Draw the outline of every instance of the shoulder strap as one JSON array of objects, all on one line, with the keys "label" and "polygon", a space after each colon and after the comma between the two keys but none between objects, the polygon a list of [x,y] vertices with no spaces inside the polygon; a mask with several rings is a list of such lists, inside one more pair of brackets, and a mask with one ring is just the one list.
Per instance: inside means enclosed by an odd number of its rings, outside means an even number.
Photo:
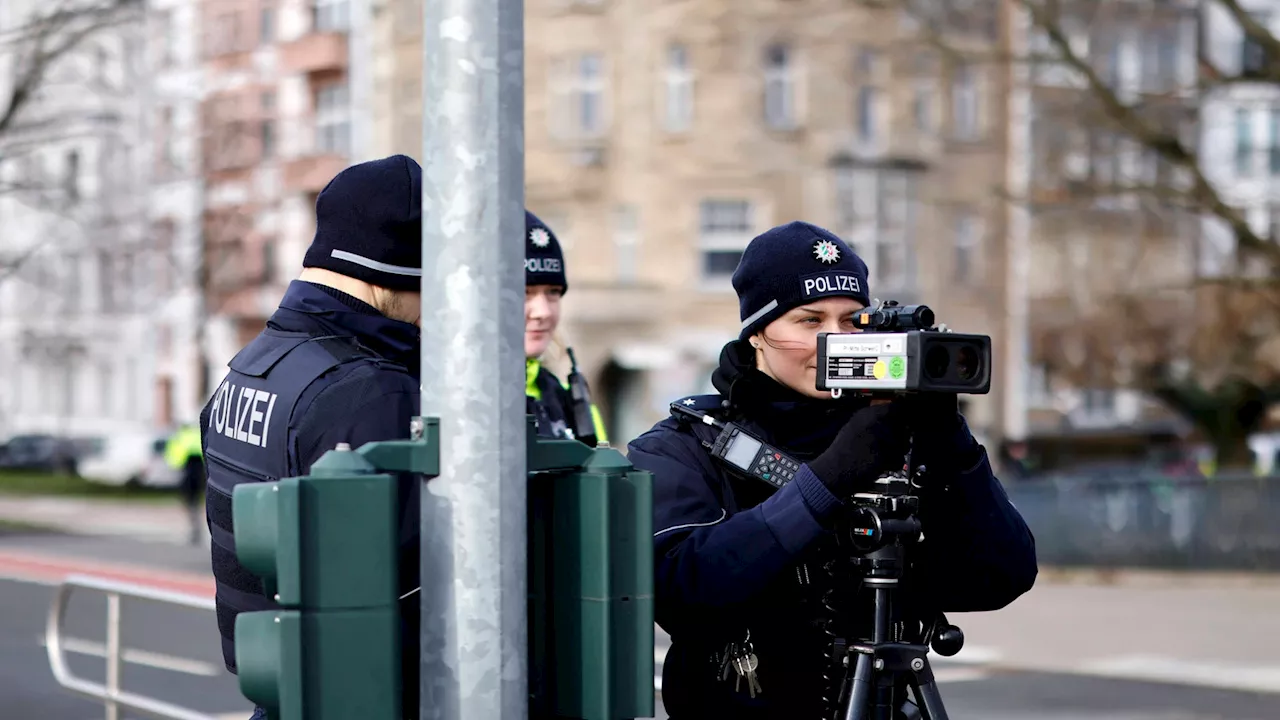
[{"label": "shoulder strap", "polygon": [[671,404],[678,405],[700,413],[716,416],[723,413],[726,408],[726,401],[720,394],[710,394],[706,395],[697,395],[686,397]]}]

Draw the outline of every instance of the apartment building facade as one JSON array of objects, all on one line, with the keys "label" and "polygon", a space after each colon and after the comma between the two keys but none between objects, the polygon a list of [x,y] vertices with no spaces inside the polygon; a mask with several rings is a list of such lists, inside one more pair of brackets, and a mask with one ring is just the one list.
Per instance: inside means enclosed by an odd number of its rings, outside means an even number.
[{"label": "apartment building facade", "polygon": [[200,136],[203,193],[201,226],[203,258],[195,275],[203,293],[201,402],[224,372],[228,359],[260,331],[298,270],[314,232],[314,200],[328,181],[360,155],[369,116],[360,74],[367,71],[367,45],[358,38],[371,4],[346,0],[199,0],[204,93],[201,105]]},{"label": "apartment building facade", "polygon": [[199,43],[184,41],[195,36],[201,19],[198,4],[190,0],[149,0],[145,21],[148,77],[142,102],[150,140],[146,146],[149,183],[146,208],[152,253],[149,259],[154,297],[148,308],[154,324],[155,408],[154,424],[160,429],[197,420],[202,405],[200,339],[202,299],[197,279],[201,261],[203,190],[198,138],[200,109],[204,83]]},{"label": "apartment building facade", "polygon": [[[11,119],[0,139],[0,281],[0,435],[34,433],[83,436],[122,432],[149,432],[164,411],[156,406],[154,348],[156,322],[149,309],[156,295],[149,264],[153,256],[147,206],[149,173],[143,101],[147,63],[143,12],[121,15],[55,59],[43,74],[29,102]],[[11,98],[13,81],[25,77],[36,38],[65,38],[67,15],[50,15],[38,2],[16,0],[0,4],[0,25],[4,30],[7,75],[0,82],[0,97]]]},{"label": "apartment building facade", "polygon": [[[869,264],[875,297],[930,304],[952,328],[1001,336],[1005,211],[995,191],[1005,173],[1004,69],[940,56],[921,40],[921,29],[901,13],[846,3],[822,3],[799,13],[785,0],[745,4],[713,0],[654,6],[611,0],[580,2],[526,2],[526,203],[555,229],[565,247],[571,282],[561,329],[604,407],[614,437],[625,442],[668,413],[667,404],[686,394],[711,391],[709,376],[725,343],[736,336],[740,316],[729,278],[750,238],[770,227],[801,218],[830,228],[850,242]],[[390,51],[374,71],[377,152],[421,155],[422,21],[418,2],[392,0],[375,27],[377,43]],[[989,396],[972,398],[968,411],[976,431],[988,437],[1000,437],[1001,386]],[[994,12],[957,29],[967,43],[999,42],[1001,20]]]},{"label": "apartment building facade", "polygon": [[[1274,241],[1280,237],[1280,88],[1275,81],[1274,61],[1259,42],[1247,37],[1240,24],[1221,3],[1211,2],[1202,7],[1201,52],[1215,77],[1231,78],[1236,81],[1218,84],[1200,97],[1200,167],[1226,203],[1241,210],[1252,231],[1259,237]],[[1275,268],[1264,265],[1244,269],[1235,263],[1237,244],[1234,232],[1218,217],[1203,218],[1202,241],[1197,259],[1199,272],[1210,277],[1223,274],[1274,273]],[[1269,430],[1250,439],[1262,468],[1275,472],[1275,459],[1280,448],[1280,432],[1275,429],[1280,421],[1280,410],[1271,409]],[[1280,3],[1275,0],[1252,0],[1241,5],[1272,37],[1280,37]]]},{"label": "apartment building facade", "polygon": [[[1044,446],[1071,445],[1080,453],[1080,445],[1126,444],[1135,449],[1152,439],[1183,434],[1189,426],[1132,386],[1151,347],[1151,336],[1168,336],[1180,313],[1188,312],[1200,226],[1197,215],[1172,198],[1188,188],[1185,175],[1114,122],[1097,93],[1089,89],[1081,73],[1072,70],[1042,29],[1024,24],[1026,56],[1060,58],[1032,65],[1026,77],[1026,205],[1029,210],[1026,315],[1025,436]],[[1199,119],[1196,95],[1198,17],[1195,3],[1169,3],[1157,9],[1121,2],[1097,12],[1096,4],[1065,5],[1054,28],[1067,37],[1073,50],[1122,103],[1133,107],[1142,121],[1193,140]]]}]

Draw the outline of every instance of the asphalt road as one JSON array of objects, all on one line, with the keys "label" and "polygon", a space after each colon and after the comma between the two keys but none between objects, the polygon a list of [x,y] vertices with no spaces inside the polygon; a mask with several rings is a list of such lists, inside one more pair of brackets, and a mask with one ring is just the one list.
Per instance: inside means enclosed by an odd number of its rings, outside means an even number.
[{"label": "asphalt road", "polygon": [[[241,696],[235,679],[223,668],[217,648],[216,629],[212,612],[127,600],[122,603],[122,643],[134,653],[126,653],[121,672],[121,687],[200,712],[217,715],[235,712],[247,719],[253,707]],[[52,676],[42,636],[54,589],[46,585],[0,580],[0,680],[1,716],[8,718],[38,718],[50,720],[86,720],[103,716],[103,705],[61,689]],[[102,683],[105,677],[104,656],[106,605],[103,595],[87,592],[73,596],[67,608],[66,629],[69,670],[87,681]]]},{"label": "asphalt road", "polygon": [[[952,720],[1276,720],[1280,715],[1280,693],[1216,689],[1204,686],[1098,677],[1080,673],[1024,672],[1000,663],[989,664],[970,658],[968,662],[935,661],[943,698]],[[235,679],[221,667],[212,612],[127,601],[123,611],[123,639],[126,647],[145,651],[127,656],[123,672],[124,688],[229,719],[249,717],[250,704],[240,696]],[[49,585],[0,579],[0,717],[48,720],[86,720],[103,717],[102,705],[63,691],[53,679],[41,637],[53,591]],[[203,550],[175,546],[139,543],[116,538],[69,538],[64,535],[0,535],[0,552],[16,549],[72,555],[96,562],[128,560],[173,570],[197,571],[207,567]],[[106,612],[102,596],[86,595],[73,599],[67,614],[68,634],[79,641],[71,646],[71,671],[87,679],[100,682],[105,674],[101,655]]]}]

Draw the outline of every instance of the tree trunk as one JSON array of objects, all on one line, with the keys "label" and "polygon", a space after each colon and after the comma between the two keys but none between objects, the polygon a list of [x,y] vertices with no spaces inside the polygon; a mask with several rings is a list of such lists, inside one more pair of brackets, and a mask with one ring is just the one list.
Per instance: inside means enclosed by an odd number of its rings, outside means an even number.
[{"label": "tree trunk", "polygon": [[1253,455],[1248,445],[1248,437],[1261,427],[1270,404],[1269,393],[1257,384],[1244,378],[1234,377],[1216,387],[1207,389],[1194,384],[1169,385],[1156,389],[1156,394],[1200,430],[1215,449],[1216,470],[1251,470],[1254,464]]},{"label": "tree trunk", "polygon": [[1216,461],[1216,468],[1219,472],[1224,470],[1245,471],[1252,471],[1254,464],[1253,453],[1247,442],[1247,434],[1237,434],[1213,438],[1213,443]]}]

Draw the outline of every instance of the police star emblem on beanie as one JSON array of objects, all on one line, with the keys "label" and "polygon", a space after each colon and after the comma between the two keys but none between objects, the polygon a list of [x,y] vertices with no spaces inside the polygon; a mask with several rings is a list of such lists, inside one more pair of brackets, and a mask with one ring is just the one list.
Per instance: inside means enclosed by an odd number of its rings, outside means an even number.
[{"label": "police star emblem on beanie", "polygon": [[544,227],[535,227],[530,231],[529,238],[530,242],[537,248],[545,248],[549,246],[551,239],[550,233]]},{"label": "police star emblem on beanie", "polygon": [[809,223],[795,221],[771,229],[754,238],[747,247],[732,278],[732,284],[739,297],[741,326],[740,339],[746,339],[789,311],[806,303],[831,297],[850,297],[865,305],[869,303],[868,270],[864,261],[854,253],[844,241],[829,231]]},{"label": "police star emblem on beanie", "polygon": [[316,201],[316,229],[314,238],[304,257],[303,266],[322,268],[384,288],[405,291],[421,291],[422,243],[421,215],[422,173],[418,163],[404,154],[389,157],[350,166],[337,174],[320,193]]},{"label": "police star emblem on beanie", "polygon": [[564,267],[564,257],[559,243],[552,230],[534,214],[526,210],[526,258],[525,262],[526,276],[526,286],[541,285],[559,286],[567,290],[567,279]]},{"label": "police star emblem on beanie", "polygon": [[814,245],[814,253],[817,258],[824,263],[833,263],[839,260],[841,254],[836,244],[826,240],[818,240]]}]

